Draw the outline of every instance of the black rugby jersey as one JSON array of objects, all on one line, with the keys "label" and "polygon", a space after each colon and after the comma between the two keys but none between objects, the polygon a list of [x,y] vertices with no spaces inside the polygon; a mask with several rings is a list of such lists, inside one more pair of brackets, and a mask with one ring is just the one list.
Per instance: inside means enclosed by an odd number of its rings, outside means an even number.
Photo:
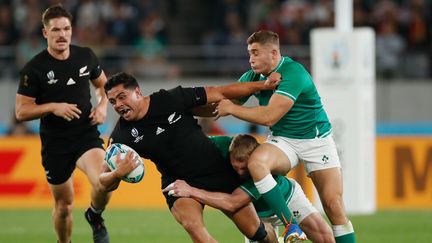
[{"label": "black rugby jersey", "polygon": [[110,143],[122,143],[131,147],[143,157],[149,159],[155,163],[162,176],[162,187],[165,187],[176,179],[183,179],[193,186],[210,190],[231,191],[239,186],[240,180],[228,160],[223,158],[217,148],[204,133],[191,112],[190,108],[206,104],[207,99],[204,88],[183,88],[179,86],[170,90],[161,90],[150,95],[150,102],[147,114],[140,121],[127,121],[120,117],[111,135]]},{"label": "black rugby jersey", "polygon": [[66,136],[90,127],[91,125],[89,115],[92,109],[90,86],[89,81],[98,78],[102,71],[100,67],[98,59],[90,48],[82,47],[71,45],[69,58],[65,60],[58,60],[51,56],[46,49],[39,53],[28,62],[20,72],[20,83],[17,93],[23,95],[36,98],[36,104],[42,104],[52,102],[64,102],[77,104],[82,113],[79,119],[73,119],[69,122],[64,119],[53,114],[49,114],[41,118],[40,129],[41,135],[48,134],[54,134],[60,136]]}]

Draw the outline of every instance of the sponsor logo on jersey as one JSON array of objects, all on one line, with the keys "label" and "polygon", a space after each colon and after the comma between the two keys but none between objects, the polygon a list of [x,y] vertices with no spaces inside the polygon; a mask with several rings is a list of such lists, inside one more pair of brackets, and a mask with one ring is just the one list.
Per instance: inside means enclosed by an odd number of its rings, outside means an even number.
[{"label": "sponsor logo on jersey", "polygon": [[52,70],[48,72],[47,75],[48,79],[49,79],[47,83],[51,85],[51,84],[55,84],[58,80],[59,79],[54,79],[55,75],[53,71]]},{"label": "sponsor logo on jersey", "polygon": [[157,126],[156,135],[158,135],[163,132],[165,131],[165,129],[158,127]]},{"label": "sponsor logo on jersey", "polygon": [[87,66],[83,66],[85,67],[81,67],[79,70],[79,75],[80,77],[84,76],[89,75],[89,73],[91,72],[87,71]]},{"label": "sponsor logo on jersey", "polygon": [[134,142],[137,143],[143,139],[143,135],[139,136],[139,133],[137,129],[136,128],[132,128],[131,133],[131,135],[135,138]]},{"label": "sponsor logo on jersey", "polygon": [[77,83],[71,78],[70,77],[66,84],[68,85],[72,85]]},{"label": "sponsor logo on jersey", "polygon": [[175,123],[179,120],[181,119],[181,115],[178,115],[176,118],[176,112],[172,113],[168,118],[168,120],[169,124],[171,124]]}]

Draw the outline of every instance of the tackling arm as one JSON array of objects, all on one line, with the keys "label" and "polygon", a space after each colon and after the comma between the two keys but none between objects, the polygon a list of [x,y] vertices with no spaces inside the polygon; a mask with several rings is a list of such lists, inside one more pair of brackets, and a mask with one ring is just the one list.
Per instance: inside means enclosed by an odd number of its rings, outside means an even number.
[{"label": "tackling arm", "polygon": [[269,103],[265,106],[245,107],[235,104],[228,100],[222,100],[218,105],[216,109],[217,113],[217,117],[232,115],[242,120],[257,124],[268,126],[272,126],[280,120],[291,108],[294,104],[294,101],[287,97],[279,94],[273,94],[270,99]]},{"label": "tackling arm", "polygon": [[221,101],[223,99],[235,99],[247,96],[260,91],[265,90],[274,90],[279,83],[281,79],[281,75],[275,71],[269,76],[267,80],[254,82],[236,83],[231,84],[222,86],[211,86],[205,87],[207,98],[207,104],[209,104]]},{"label": "tackling arm", "polygon": [[163,192],[168,192],[169,195],[179,197],[189,197],[194,199],[202,203],[229,213],[233,213],[237,211],[241,208],[249,204],[252,200],[246,192],[239,188],[235,189],[231,194],[219,192],[211,192],[201,189],[190,186],[185,181],[181,180],[177,180],[171,184],[167,187],[163,189]]}]

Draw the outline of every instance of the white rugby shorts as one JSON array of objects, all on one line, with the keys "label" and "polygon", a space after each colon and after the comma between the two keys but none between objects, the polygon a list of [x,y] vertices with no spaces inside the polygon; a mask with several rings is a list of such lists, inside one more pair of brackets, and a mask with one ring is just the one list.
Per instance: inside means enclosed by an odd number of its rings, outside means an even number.
[{"label": "white rugby shorts", "polygon": [[314,171],[337,167],[341,167],[340,162],[335,143],[332,136],[330,135],[324,138],[302,139],[295,139],[278,136],[269,135],[265,143],[274,145],[283,151],[288,157],[291,164],[291,168],[295,168],[299,162],[303,162],[308,175]]}]

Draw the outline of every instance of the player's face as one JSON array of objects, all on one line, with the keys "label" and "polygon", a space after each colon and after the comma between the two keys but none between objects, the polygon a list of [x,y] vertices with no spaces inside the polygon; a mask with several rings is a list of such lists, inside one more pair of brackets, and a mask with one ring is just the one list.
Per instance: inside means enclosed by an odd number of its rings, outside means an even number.
[{"label": "player's face", "polygon": [[273,69],[275,54],[275,49],[271,47],[273,46],[271,45],[262,45],[258,43],[253,43],[249,45],[248,46],[249,60],[251,68],[254,72],[259,74],[268,75]]},{"label": "player's face", "polygon": [[142,97],[140,91],[138,87],[134,89],[125,89],[123,85],[117,85],[107,92],[107,97],[109,101],[113,107],[115,111],[127,121],[133,121],[141,119],[140,114],[141,110],[141,106],[139,101]]},{"label": "player's face", "polygon": [[68,49],[71,41],[72,31],[72,27],[70,22],[68,18],[64,17],[55,18],[50,20],[47,26],[44,27],[43,32],[44,37],[47,39],[48,48],[56,52],[62,52]]},{"label": "player's face", "polygon": [[232,166],[237,173],[239,174],[241,178],[246,178],[250,176],[247,166],[247,160],[240,160],[236,159],[232,156],[230,154],[230,159]]}]

